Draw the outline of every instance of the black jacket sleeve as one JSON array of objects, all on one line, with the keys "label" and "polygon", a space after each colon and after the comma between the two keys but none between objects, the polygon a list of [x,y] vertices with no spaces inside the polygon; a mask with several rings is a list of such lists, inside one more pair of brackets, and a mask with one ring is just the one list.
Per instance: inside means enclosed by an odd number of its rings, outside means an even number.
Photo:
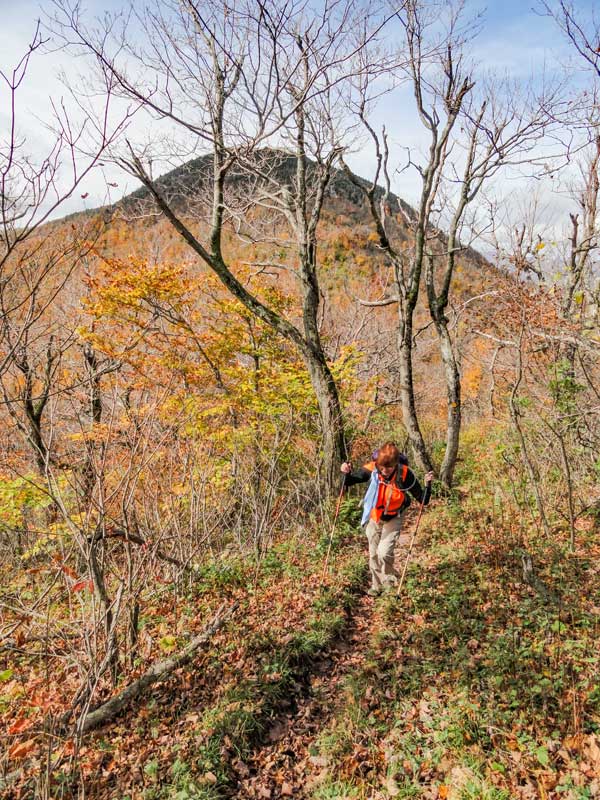
[{"label": "black jacket sleeve", "polygon": [[368,481],[371,477],[372,471],[364,467],[363,467],[345,475],[344,486],[349,487],[359,483],[363,483]]},{"label": "black jacket sleeve", "polygon": [[431,483],[426,484],[424,490],[412,470],[408,469],[406,478],[404,482],[404,488],[420,503],[424,505],[428,505],[431,494]]}]

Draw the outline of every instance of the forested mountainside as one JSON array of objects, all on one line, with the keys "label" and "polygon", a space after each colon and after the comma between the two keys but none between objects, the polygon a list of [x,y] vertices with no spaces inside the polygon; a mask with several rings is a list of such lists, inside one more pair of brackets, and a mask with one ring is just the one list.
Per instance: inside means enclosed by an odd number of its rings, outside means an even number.
[{"label": "forested mountainside", "polygon": [[[394,285],[393,266],[383,252],[360,186],[368,188],[370,183],[356,175],[350,178],[341,169],[333,169],[327,188],[318,234],[317,254],[322,305],[319,321],[328,358],[335,362],[344,347],[353,346],[360,354],[360,379],[371,382],[373,402],[366,400],[365,415],[391,400],[387,413],[398,418],[395,306],[369,308],[361,303],[382,300]],[[260,164],[259,178],[248,169],[235,169],[225,182],[226,225],[222,244],[224,252],[246,280],[277,288],[292,300],[300,297],[298,282],[294,275],[299,259],[281,208],[274,210],[268,198],[273,186],[288,187],[294,182],[294,157],[281,151],[264,150],[254,154],[254,164]],[[502,286],[501,296],[515,296],[526,289],[513,272],[498,268],[469,245],[459,250],[452,285],[452,322],[460,325],[460,339],[467,378],[467,407],[484,399],[488,384],[481,382],[483,357],[494,349],[487,339],[473,335],[472,328],[480,325],[488,335],[501,328],[505,314],[501,303],[490,303],[488,293]],[[160,212],[144,186],[114,205],[95,212],[102,227],[95,250],[105,260],[134,258],[155,265],[158,260],[196,280],[208,270]],[[155,186],[197,230],[208,231],[211,215],[211,161],[208,156],[196,159],[158,178]],[[446,396],[441,380],[438,358],[424,290],[418,302],[414,344],[418,362],[415,378],[418,401],[445,414]],[[392,193],[386,200],[389,231],[409,253],[414,241],[413,224],[416,211]],[[431,230],[431,240],[442,255],[448,238],[442,230]],[[293,300],[286,311],[292,320],[301,318],[300,305]],[[261,200],[248,212],[248,198],[258,194]],[[317,171],[314,162],[307,160],[309,176]],[[383,189],[377,186],[375,193],[378,204],[382,201]],[[99,269],[112,275],[114,267],[103,265]]]},{"label": "forested mountainside", "polygon": [[[236,212],[246,211],[249,197],[255,202],[257,193],[267,205],[272,182],[281,190],[293,187],[296,180],[297,159],[292,152],[264,148],[252,153],[247,163],[234,165],[228,172],[225,184],[225,201],[235,219]],[[205,223],[209,220],[208,212],[212,203],[213,159],[209,154],[191,160],[158,177],[155,182],[156,188],[184,214],[196,213],[199,217],[203,212]],[[349,228],[359,224],[373,234],[373,225],[363,190],[371,188],[371,183],[358,175],[333,167],[325,192],[325,212],[330,223],[341,215],[341,224],[346,228],[345,233],[350,234]],[[144,185],[113,205],[83,213],[87,215],[101,213],[107,218],[127,219],[133,223],[147,216],[152,205],[150,191]],[[403,236],[407,238],[410,225],[417,213],[410,205],[390,191],[384,196],[393,218],[390,222],[405,230]],[[492,264],[473,248],[466,245],[461,251],[463,260],[474,266],[486,266],[492,270]],[[307,157],[308,193],[317,181],[316,163]],[[382,186],[376,185],[374,195],[377,203],[382,202],[385,192]],[[444,230],[439,230],[440,241],[445,241]],[[67,219],[73,219],[80,215],[72,215]]]}]

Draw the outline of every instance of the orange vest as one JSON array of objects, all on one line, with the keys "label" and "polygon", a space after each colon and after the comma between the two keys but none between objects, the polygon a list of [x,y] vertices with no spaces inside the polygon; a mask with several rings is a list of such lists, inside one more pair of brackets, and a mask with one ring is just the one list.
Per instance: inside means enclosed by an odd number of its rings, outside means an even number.
[{"label": "orange vest", "polygon": [[[405,500],[405,492],[397,485],[397,478],[400,473],[403,483],[407,478],[408,466],[399,464],[393,478],[387,483],[379,473],[378,478],[378,490],[376,502],[370,514],[370,518],[376,522],[380,521],[382,515],[389,516],[395,516],[401,509]],[[375,470],[375,462],[370,462],[364,465],[366,469]]]}]

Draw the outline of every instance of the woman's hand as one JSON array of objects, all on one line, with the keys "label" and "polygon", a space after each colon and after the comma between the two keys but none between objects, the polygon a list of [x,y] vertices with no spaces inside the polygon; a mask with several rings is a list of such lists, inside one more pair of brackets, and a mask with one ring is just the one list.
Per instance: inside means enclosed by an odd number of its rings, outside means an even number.
[{"label": "woman's hand", "polygon": [[352,471],[352,466],[351,462],[345,462],[343,463],[342,463],[340,468],[342,473],[347,474],[351,473]]},{"label": "woman's hand", "polygon": [[430,484],[432,481],[434,477],[434,472],[432,471],[428,471],[430,472],[427,472],[424,479],[426,484]]}]

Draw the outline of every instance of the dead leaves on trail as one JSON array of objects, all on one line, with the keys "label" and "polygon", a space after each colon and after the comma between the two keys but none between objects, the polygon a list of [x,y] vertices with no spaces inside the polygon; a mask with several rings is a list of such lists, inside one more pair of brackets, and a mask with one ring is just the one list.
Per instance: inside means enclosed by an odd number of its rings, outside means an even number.
[{"label": "dead leaves on trail", "polygon": [[[188,784],[241,800],[354,796],[375,799],[416,796],[430,800],[489,799],[554,800],[600,796],[600,735],[581,725],[599,723],[586,703],[595,686],[582,678],[595,654],[573,642],[587,643],[595,628],[574,625],[598,605],[593,585],[584,582],[578,566],[578,601],[558,621],[512,574],[510,552],[490,545],[487,530],[472,512],[461,517],[460,539],[451,539],[451,525],[444,515],[427,517],[402,597],[357,598],[336,639],[329,632],[324,649],[314,644],[329,616],[341,610],[340,576],[326,576],[330,586],[322,585],[313,559],[299,555],[251,581],[252,591],[230,631],[220,633],[209,650],[113,725],[87,740],[78,755],[78,780],[94,798],[143,797],[143,791],[183,791]],[[39,711],[13,703],[5,720],[10,737],[9,761],[19,769],[31,764],[39,746]],[[184,634],[186,624],[200,625],[211,595],[203,593],[183,619],[176,602],[154,604],[163,621],[145,629],[155,651],[165,637]],[[1,688],[22,691],[27,681],[10,676]],[[37,684],[30,695],[43,707],[52,701]],[[304,646],[303,661],[287,661],[281,655]],[[227,591],[242,599],[246,588],[242,582]],[[352,558],[364,565],[362,545]],[[61,767],[66,763],[67,747],[58,756]],[[566,680],[562,692],[555,690],[561,676]],[[573,706],[576,712],[577,734],[573,734]]]},{"label": "dead leaves on trail", "polygon": [[350,622],[339,640],[315,665],[306,693],[297,699],[297,707],[285,717],[275,721],[264,742],[244,764],[249,774],[240,775],[236,796],[240,800],[255,798],[308,798],[321,791],[325,791],[334,767],[347,778],[359,777],[384,764],[381,752],[374,755],[370,748],[358,744],[351,752],[337,760],[327,755],[315,753],[321,733],[335,717],[336,711],[348,701],[348,677],[365,666],[370,639],[382,622],[370,598],[361,597]]},{"label": "dead leaves on trail", "polygon": [[[579,567],[573,571],[574,588],[583,605],[565,606],[560,620],[521,582],[506,540],[491,545],[474,511],[469,525],[462,525],[459,539],[449,544],[448,526],[441,520],[442,535],[439,550],[426,528],[421,538],[418,576],[409,573],[407,591],[399,601],[383,598],[371,605],[363,604],[356,618],[366,622],[345,644],[352,644],[352,651],[333,660],[332,669],[317,686],[323,693],[310,699],[312,728],[296,720],[277,748],[280,755],[292,750],[296,755],[286,772],[307,788],[298,797],[324,796],[382,798],[416,796],[432,800],[462,800],[466,797],[526,800],[555,800],[600,797],[600,737],[581,725],[599,725],[598,703],[581,716],[594,690],[594,649],[589,646],[596,621],[588,625],[596,590],[593,566],[584,577]],[[541,571],[552,554],[552,550],[535,554]],[[265,773],[262,751],[255,759],[259,774]],[[571,597],[568,580],[563,574],[564,597]],[[577,735],[566,735],[574,722],[581,730]],[[559,690],[561,676],[566,679],[563,692]]]},{"label": "dead leaves on trail", "polygon": [[[36,792],[36,775],[43,769],[46,755],[53,774],[49,779],[84,788],[89,797],[120,798],[161,787],[212,786],[219,792],[245,782],[249,797],[296,797],[304,777],[290,774],[293,753],[283,763],[277,757],[269,767],[274,781],[260,780],[265,761],[258,770],[248,749],[259,738],[275,749],[283,748],[295,715],[295,704],[324,645],[336,637],[353,584],[362,583],[364,556],[351,542],[338,557],[339,574],[321,577],[322,563],[310,542],[290,542],[288,536],[280,554],[272,556],[263,570],[250,562],[246,566],[248,573],[227,586],[227,596],[243,606],[228,630],[221,631],[190,668],[179,670],[163,686],[152,688],[140,702],[103,729],[86,738],[78,751],[72,739],[61,741],[44,733],[44,720],[48,714],[63,716],[78,685],[77,673],[64,669],[61,661],[50,679],[37,677],[34,670],[25,672],[19,663],[0,685],[0,694],[10,701],[0,712],[9,739],[3,767],[19,771],[12,797],[22,800]],[[184,642],[204,620],[223,588],[198,585],[199,594],[191,599],[168,594],[144,609],[145,624],[140,636],[139,657],[152,660],[158,652],[170,650],[174,639]],[[142,663],[120,677],[124,684],[144,671]],[[110,686],[101,684],[95,700],[109,697]]]},{"label": "dead leaves on trail", "polygon": [[35,739],[30,739],[25,741],[13,744],[8,750],[8,756],[9,760],[17,760],[22,759],[29,755],[36,747],[37,743]]}]

